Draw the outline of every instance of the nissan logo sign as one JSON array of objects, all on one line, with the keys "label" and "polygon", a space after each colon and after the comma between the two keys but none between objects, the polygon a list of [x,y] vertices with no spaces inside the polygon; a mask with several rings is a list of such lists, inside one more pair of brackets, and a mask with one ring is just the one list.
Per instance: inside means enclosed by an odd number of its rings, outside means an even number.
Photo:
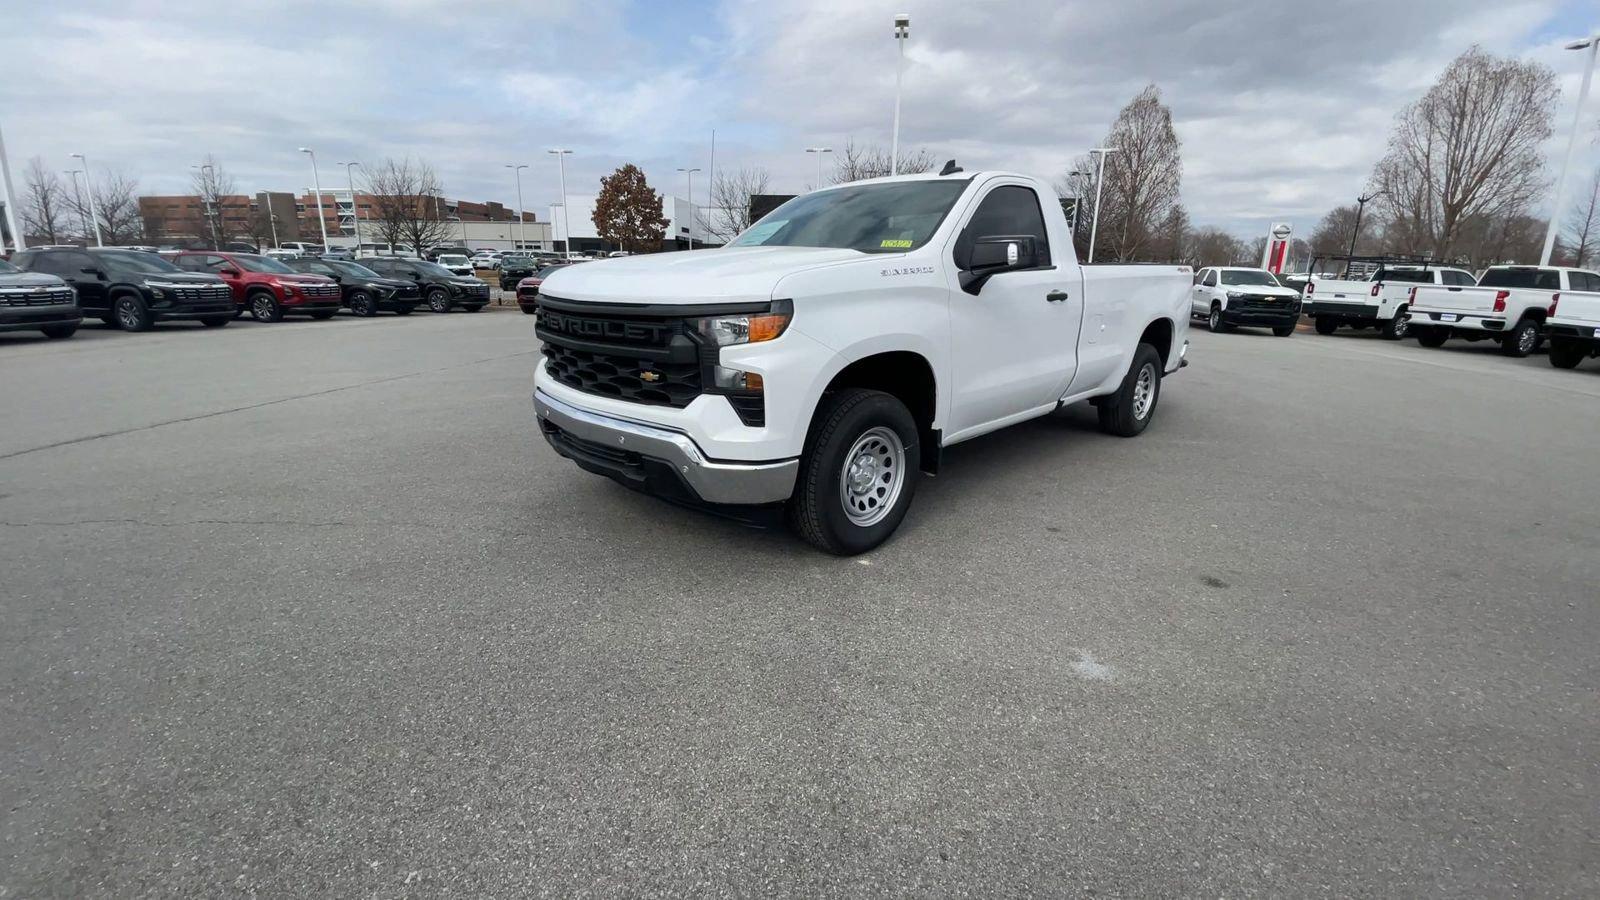
[{"label": "nissan logo sign", "polygon": [[1287,224],[1279,224],[1273,228],[1272,233],[1275,238],[1281,240],[1287,239],[1291,233],[1291,227]]}]

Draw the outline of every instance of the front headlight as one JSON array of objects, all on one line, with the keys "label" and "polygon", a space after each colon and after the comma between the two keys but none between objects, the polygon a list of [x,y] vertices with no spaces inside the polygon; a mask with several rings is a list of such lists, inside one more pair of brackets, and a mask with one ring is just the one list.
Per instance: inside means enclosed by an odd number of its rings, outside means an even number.
[{"label": "front headlight", "polygon": [[792,317],[792,303],[786,300],[774,302],[769,312],[704,318],[697,320],[696,326],[701,336],[718,346],[724,346],[763,342],[776,339],[785,331]]},{"label": "front headlight", "polygon": [[1229,300],[1239,300],[1244,296],[1242,292],[1230,291],[1226,293]]}]

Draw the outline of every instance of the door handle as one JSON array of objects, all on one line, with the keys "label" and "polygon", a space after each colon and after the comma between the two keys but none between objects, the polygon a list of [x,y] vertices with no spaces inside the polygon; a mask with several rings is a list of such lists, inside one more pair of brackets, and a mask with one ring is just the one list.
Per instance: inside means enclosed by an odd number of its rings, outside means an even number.
[{"label": "door handle", "polygon": [[1049,292],[1046,297],[1047,302],[1057,302],[1067,300],[1069,296],[1067,292],[1058,290]]}]

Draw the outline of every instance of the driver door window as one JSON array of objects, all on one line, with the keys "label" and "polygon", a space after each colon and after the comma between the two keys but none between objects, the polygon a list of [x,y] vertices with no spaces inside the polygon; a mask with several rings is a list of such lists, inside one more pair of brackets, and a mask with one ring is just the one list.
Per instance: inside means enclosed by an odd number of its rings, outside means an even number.
[{"label": "driver door window", "polygon": [[979,237],[1002,236],[1028,236],[1034,238],[1035,252],[1035,265],[1031,268],[1048,268],[1051,264],[1050,250],[1043,217],[1036,192],[1023,186],[1008,185],[994,188],[983,200],[964,231],[965,239],[969,242]]}]

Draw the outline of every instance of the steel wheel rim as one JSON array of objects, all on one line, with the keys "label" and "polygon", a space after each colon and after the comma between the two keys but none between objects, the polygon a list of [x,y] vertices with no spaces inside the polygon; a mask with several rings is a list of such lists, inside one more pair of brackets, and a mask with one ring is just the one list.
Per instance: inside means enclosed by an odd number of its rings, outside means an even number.
[{"label": "steel wheel rim", "polygon": [[1408,333],[1409,329],[1408,320],[1403,316],[1397,318],[1393,330],[1396,337],[1403,337]]},{"label": "steel wheel rim", "polygon": [[118,302],[117,309],[118,320],[124,329],[132,330],[138,327],[139,323],[138,309],[134,301],[130,298],[124,298]]},{"label": "steel wheel rim", "polygon": [[1134,387],[1133,398],[1133,409],[1135,418],[1141,420],[1147,416],[1154,402],[1156,378],[1154,365],[1147,363],[1141,368]]},{"label": "steel wheel rim", "polygon": [[849,522],[859,527],[869,527],[882,521],[895,506],[905,481],[905,450],[902,441],[893,429],[883,426],[875,426],[858,437],[844,458],[839,477],[840,499]]},{"label": "steel wheel rim", "polygon": [[257,296],[252,303],[252,312],[256,319],[265,320],[270,318],[272,305],[270,300],[264,296]]},{"label": "steel wheel rim", "polygon": [[1518,340],[1518,346],[1519,350],[1525,353],[1531,353],[1537,341],[1537,332],[1532,328],[1525,328],[1519,333]]}]

